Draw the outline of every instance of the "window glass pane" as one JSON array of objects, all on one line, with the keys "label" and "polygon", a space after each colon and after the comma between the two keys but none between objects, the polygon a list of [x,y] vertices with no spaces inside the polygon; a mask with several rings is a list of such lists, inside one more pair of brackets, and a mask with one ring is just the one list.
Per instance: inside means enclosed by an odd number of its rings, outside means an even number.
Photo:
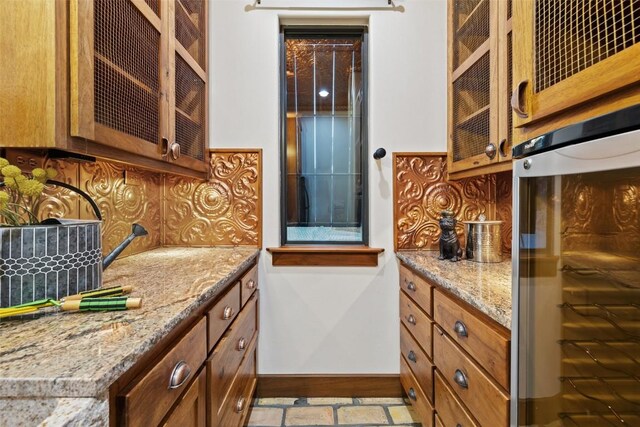
[{"label": "window glass pane", "polygon": [[364,213],[366,202],[363,171],[366,142],[362,140],[363,107],[365,100],[363,80],[363,32],[351,32],[344,34],[316,34],[288,35],[285,29],[284,41],[285,61],[285,79],[286,122],[283,146],[285,151],[284,194],[283,243],[366,243]]}]

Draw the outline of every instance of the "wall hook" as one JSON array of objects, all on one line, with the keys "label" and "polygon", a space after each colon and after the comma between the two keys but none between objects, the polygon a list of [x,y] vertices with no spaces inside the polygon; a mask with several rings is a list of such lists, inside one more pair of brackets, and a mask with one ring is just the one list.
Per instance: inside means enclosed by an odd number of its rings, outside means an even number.
[{"label": "wall hook", "polygon": [[376,160],[382,159],[386,154],[386,150],[383,148],[378,148],[373,154],[373,158]]}]

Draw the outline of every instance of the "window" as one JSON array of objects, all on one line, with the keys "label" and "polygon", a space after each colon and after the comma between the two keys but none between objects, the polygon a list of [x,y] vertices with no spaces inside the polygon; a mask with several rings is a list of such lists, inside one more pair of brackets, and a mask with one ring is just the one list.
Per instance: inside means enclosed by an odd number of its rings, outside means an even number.
[{"label": "window", "polygon": [[368,245],[367,184],[367,77],[367,31],[362,27],[312,29],[296,27],[283,27],[281,36],[281,244],[325,244]]}]

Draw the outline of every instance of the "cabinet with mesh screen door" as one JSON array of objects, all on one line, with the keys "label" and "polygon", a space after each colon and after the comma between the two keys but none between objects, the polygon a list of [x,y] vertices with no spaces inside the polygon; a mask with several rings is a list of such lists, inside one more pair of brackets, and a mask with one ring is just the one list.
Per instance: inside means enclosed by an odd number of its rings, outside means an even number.
[{"label": "cabinet with mesh screen door", "polygon": [[451,179],[510,169],[511,126],[508,103],[509,88],[511,84],[511,1],[497,0],[448,0],[449,63],[448,106],[448,117],[449,145],[448,168]]},{"label": "cabinet with mesh screen door", "polygon": [[640,2],[636,0],[578,0],[574,1],[558,0],[529,0],[514,2],[514,76],[511,99],[516,144],[543,133],[632,105],[640,103]]},{"label": "cabinet with mesh screen door", "polygon": [[0,34],[3,58],[0,71],[3,76],[0,86],[7,95],[0,106],[0,135],[3,147],[38,148],[54,148],[164,170],[204,177],[206,173],[205,146],[207,139],[207,2],[203,0],[71,0],[67,1],[18,2],[0,13],[4,22],[12,22],[12,29]]}]

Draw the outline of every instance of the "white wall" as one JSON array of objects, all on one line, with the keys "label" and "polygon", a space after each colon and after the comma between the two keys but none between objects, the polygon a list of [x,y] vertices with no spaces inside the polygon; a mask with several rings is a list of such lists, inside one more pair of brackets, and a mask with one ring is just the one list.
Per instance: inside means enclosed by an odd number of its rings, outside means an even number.
[{"label": "white wall", "polygon": [[[446,0],[396,0],[396,4],[404,7],[404,12],[380,11],[340,11],[244,10],[253,0],[212,0],[211,5],[210,63],[211,95],[210,101],[211,147],[263,148],[264,247],[279,246],[279,99],[279,79],[278,38],[280,17],[350,17],[369,17],[370,84],[369,89],[369,152],[383,146],[389,154],[378,163],[368,156],[370,172],[370,246],[385,248],[378,267],[361,268],[273,267],[269,253],[263,250],[260,262],[261,287],[259,361],[259,374],[353,373],[378,374],[399,373],[398,268],[393,250],[392,151],[446,151]],[[262,6],[387,6],[386,0],[262,0]]]}]

